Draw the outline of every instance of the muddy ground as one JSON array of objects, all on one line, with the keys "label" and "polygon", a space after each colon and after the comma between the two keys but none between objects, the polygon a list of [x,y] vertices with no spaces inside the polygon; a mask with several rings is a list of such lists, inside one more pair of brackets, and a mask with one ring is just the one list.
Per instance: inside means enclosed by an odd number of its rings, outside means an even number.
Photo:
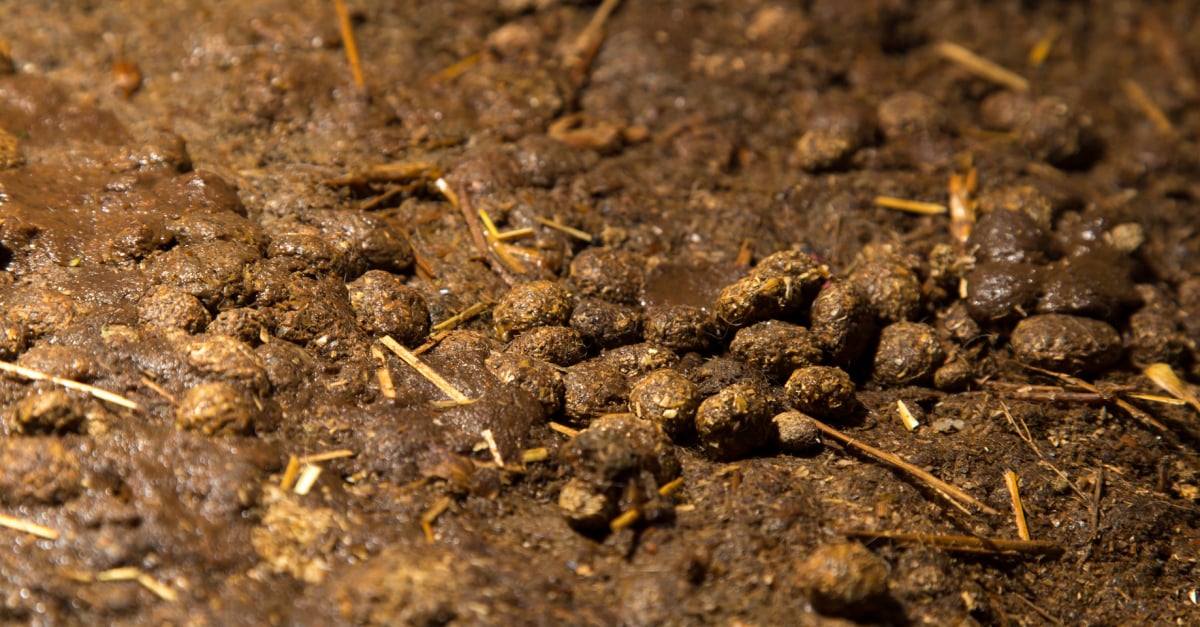
[{"label": "muddy ground", "polygon": [[[621,2],[603,27],[588,31],[597,4],[549,0],[347,3],[363,65],[363,88],[352,75],[332,1],[4,3],[0,10],[0,359],[94,388],[71,388],[16,372],[0,377],[0,513],[35,527],[0,531],[0,618],[4,623],[117,624],[1194,624],[1199,622],[1197,408],[1176,402],[1142,373],[1153,363],[1200,383],[1200,6],[1192,2]],[[387,336],[447,381],[443,390],[378,341]],[[962,64],[949,41],[1015,72],[983,74]],[[930,215],[880,206],[879,195],[951,207]],[[1005,472],[1014,472],[1030,540],[1020,540]],[[862,450],[861,442],[909,462],[917,475]],[[920,425],[907,430],[898,401]]]}]

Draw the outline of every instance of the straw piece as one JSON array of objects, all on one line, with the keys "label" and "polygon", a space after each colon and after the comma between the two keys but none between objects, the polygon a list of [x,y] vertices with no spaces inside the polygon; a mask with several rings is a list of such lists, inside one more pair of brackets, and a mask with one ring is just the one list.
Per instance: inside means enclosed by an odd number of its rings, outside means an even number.
[{"label": "straw piece", "polygon": [[299,458],[299,463],[304,464],[314,464],[332,460],[353,457],[357,454],[353,451],[348,449],[337,449],[330,451],[308,455]]},{"label": "straw piece", "polygon": [[533,220],[544,226],[558,230],[566,234],[586,242],[593,242],[593,236],[587,232],[567,226],[557,221],[534,215]]},{"label": "straw piece", "polygon": [[468,404],[472,401],[454,387],[438,373],[422,362],[419,358],[389,336],[382,336],[380,342],[442,391],[450,398],[460,404]]},{"label": "straw piece", "polygon": [[1060,33],[1060,27],[1056,24],[1048,28],[1045,34],[1031,49],[1028,56],[1028,61],[1029,65],[1036,68],[1041,66],[1049,55]]},{"label": "straw piece", "polygon": [[946,41],[942,41],[935,46],[935,50],[942,56],[962,66],[972,72],[986,79],[1021,93],[1029,91],[1029,84],[1026,79],[990,60],[983,57],[960,45]]},{"label": "straw piece", "polygon": [[50,375],[22,366],[8,362],[0,361],[0,371],[19,376],[33,381],[44,380],[66,388],[86,393],[96,398],[136,411],[140,411],[142,406],[123,396],[89,385],[75,381]]},{"label": "straw piece", "polygon": [[1019,537],[1023,540],[1031,540],[1022,501],[1019,492],[1019,476],[1013,471],[1007,469],[1004,473],[1004,479],[1012,500],[1012,507]]},{"label": "straw piece", "polygon": [[[470,319],[490,307],[492,305],[484,301],[479,301],[469,306],[462,311],[434,325],[431,330],[437,333],[453,329],[463,322]],[[420,354],[417,350],[413,354]]]},{"label": "straw piece", "polygon": [[936,203],[925,202],[880,195],[874,199],[874,203],[879,206],[886,208],[899,210],[922,215],[940,215],[948,213],[949,209],[944,205]]},{"label": "straw piece", "polygon": [[300,463],[298,459],[295,455],[290,455],[283,475],[280,482],[281,489],[288,491],[292,490],[295,485],[300,469]]},{"label": "straw piece", "polygon": [[1176,399],[1185,402],[1198,412],[1200,412],[1200,400],[1176,374],[1170,365],[1165,363],[1157,363],[1147,366],[1143,371],[1144,375],[1159,387]]},{"label": "straw piece", "polygon": [[548,426],[553,430],[569,437],[574,437],[578,435],[580,431],[554,421],[549,421]]},{"label": "straw piece", "polygon": [[321,467],[314,465],[304,465],[301,469],[297,480],[293,489],[293,492],[299,495],[306,495],[309,493],[322,472]]},{"label": "straw piece", "polygon": [[438,500],[421,516],[420,523],[428,542],[432,543],[436,540],[432,529],[432,525],[450,506],[453,502],[451,498],[447,496],[443,496]]},{"label": "straw piece", "polygon": [[53,540],[59,539],[60,534],[57,530],[41,525],[6,515],[0,514],[0,527],[8,528],[17,531],[24,532],[44,539]]},{"label": "straw piece", "polygon": [[483,429],[481,434],[497,466],[504,469],[505,463],[496,441],[493,433],[491,429]]}]

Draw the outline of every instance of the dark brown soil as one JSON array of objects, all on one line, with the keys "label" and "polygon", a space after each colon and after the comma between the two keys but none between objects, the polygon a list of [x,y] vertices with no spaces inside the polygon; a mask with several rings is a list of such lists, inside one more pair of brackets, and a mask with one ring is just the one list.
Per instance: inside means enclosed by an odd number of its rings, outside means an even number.
[{"label": "dark brown soil", "polygon": [[[1,3],[0,32],[0,360],[120,395],[131,403],[16,374],[0,375],[0,514],[42,527],[0,530],[0,622],[7,624],[930,624],[1200,624],[1200,409],[1165,399],[1142,368],[1164,362],[1188,384],[1200,383],[1200,13],[1197,2],[621,2],[594,39],[582,37],[598,3],[554,0],[348,3],[366,80],[356,87],[331,0],[245,2]],[[948,56],[945,41],[962,45],[1028,79],[1028,87],[975,73]],[[878,448],[978,499],[968,504],[863,450]],[[995,543],[1019,538],[1004,472],[1015,471],[1032,542]],[[950,205],[954,219],[881,207],[877,196]],[[855,439],[841,444],[809,415]],[[405,346],[434,376],[411,367]],[[906,430],[900,408],[921,424]]]}]

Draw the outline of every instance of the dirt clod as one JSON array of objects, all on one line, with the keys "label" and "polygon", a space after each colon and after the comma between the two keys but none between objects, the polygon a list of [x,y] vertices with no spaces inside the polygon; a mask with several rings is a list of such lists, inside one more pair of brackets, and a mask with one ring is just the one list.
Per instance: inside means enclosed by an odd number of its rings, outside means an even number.
[{"label": "dirt clod", "polygon": [[775,320],[768,320],[738,330],[730,344],[730,351],[734,356],[779,382],[786,381],[794,370],[822,363],[823,353],[812,334],[804,327]]},{"label": "dirt clod", "polygon": [[810,455],[821,447],[820,432],[812,423],[808,415],[794,410],[778,414],[772,418],[779,448],[786,453],[798,455]]},{"label": "dirt clod", "polygon": [[199,385],[188,390],[181,400],[176,412],[176,426],[181,429],[197,431],[205,435],[246,435],[254,432],[261,417],[261,410],[245,392],[227,383],[213,382]]},{"label": "dirt clod", "polygon": [[429,311],[424,298],[417,290],[407,286],[396,276],[381,270],[371,270],[347,285],[348,295],[358,321],[363,330],[373,335],[386,335],[405,345],[414,346],[422,342],[428,334],[430,325]]},{"label": "dirt clod", "polygon": [[6,431],[10,434],[32,435],[36,434],[49,435],[58,435],[81,432],[87,416],[87,408],[85,403],[63,390],[48,390],[38,393],[34,393],[21,400],[12,411],[11,421],[5,420]]}]

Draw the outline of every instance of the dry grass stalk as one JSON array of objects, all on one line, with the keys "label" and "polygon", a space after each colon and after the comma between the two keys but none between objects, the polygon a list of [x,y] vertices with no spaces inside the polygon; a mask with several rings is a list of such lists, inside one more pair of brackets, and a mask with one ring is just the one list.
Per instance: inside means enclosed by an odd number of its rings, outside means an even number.
[{"label": "dry grass stalk", "polygon": [[1027,541],[1031,539],[1028,528],[1023,505],[1019,492],[1019,476],[1013,471],[1007,469],[1004,473],[1004,477],[1012,502],[1012,507],[1019,538]]},{"label": "dry grass stalk", "polygon": [[1180,379],[1169,364],[1163,363],[1157,363],[1149,365],[1143,370],[1143,374],[1159,387],[1176,399],[1184,402],[1200,413],[1200,400],[1190,389],[1187,384]]},{"label": "dry grass stalk", "polygon": [[280,482],[281,489],[288,491],[292,490],[295,485],[299,472],[301,466],[298,458],[294,455],[289,455],[289,459]]},{"label": "dry grass stalk", "polygon": [[455,192],[444,178],[438,177],[435,181],[435,186],[444,197],[456,208],[460,208],[460,200],[456,192]]},{"label": "dry grass stalk", "polygon": [[750,238],[745,238],[741,243],[736,257],[734,261],[734,265],[739,268],[749,268],[753,259],[754,246],[755,242]]},{"label": "dry grass stalk", "polygon": [[338,449],[329,451],[303,456],[298,459],[301,464],[313,464],[357,456],[354,451],[347,449]]},{"label": "dry grass stalk", "polygon": [[930,546],[950,551],[986,555],[1000,555],[1037,557],[1041,556],[1058,557],[1066,551],[1063,547],[1053,542],[1028,540],[1016,540],[956,535],[943,535],[878,531],[848,531],[842,533],[848,537],[871,540],[887,540],[907,545]]},{"label": "dry grass stalk", "polygon": [[522,228],[512,229],[508,231],[495,233],[496,240],[502,242],[528,237],[534,235],[535,231],[532,227],[524,227]]},{"label": "dry grass stalk", "polygon": [[483,301],[479,301],[469,306],[460,312],[434,325],[431,329],[436,333],[451,330],[460,324],[470,319],[489,308],[493,304]]},{"label": "dry grass stalk", "polygon": [[438,373],[422,362],[419,358],[389,336],[382,336],[380,342],[437,387],[451,399],[460,404],[468,404],[473,401],[459,391]]},{"label": "dry grass stalk", "polygon": [[340,31],[346,53],[356,86],[360,89],[365,88],[365,83],[351,19],[344,0],[334,0],[335,9],[337,13]]},{"label": "dry grass stalk", "polygon": [[1043,64],[1050,53],[1060,34],[1061,29],[1057,24],[1053,24],[1031,49],[1028,56],[1028,62],[1031,67],[1039,67]]},{"label": "dry grass stalk", "polygon": [[1141,393],[1127,393],[1127,398],[1166,405],[1181,406],[1188,405],[1188,402],[1184,400],[1166,396]]},{"label": "dry grass stalk", "polygon": [[425,535],[427,541],[431,543],[436,541],[432,528],[433,523],[450,507],[453,501],[449,496],[442,496],[421,516],[420,523]]},{"label": "dry grass stalk", "polygon": [[1160,134],[1172,134],[1175,130],[1173,125],[1167,116],[1148,95],[1139,83],[1131,79],[1127,79],[1121,82],[1122,91],[1150,120]]},{"label": "dry grass stalk", "polygon": [[303,496],[309,493],[322,473],[322,468],[315,465],[303,465],[293,488],[293,493]]},{"label": "dry grass stalk", "polygon": [[376,370],[376,375],[382,395],[388,399],[395,399],[397,395],[391,375],[386,362],[386,358],[383,352],[377,346],[372,345],[370,349],[373,358],[377,360],[379,364]]},{"label": "dry grass stalk", "polygon": [[41,525],[6,515],[0,513],[0,527],[8,528],[13,530],[30,534],[48,540],[59,540],[60,534],[57,530]]},{"label": "dry grass stalk", "polygon": [[534,216],[533,220],[544,226],[557,230],[582,241],[591,243],[593,240],[593,236],[587,232],[567,226],[557,221],[538,216]]},{"label": "dry grass stalk", "polygon": [[945,205],[927,202],[911,200],[888,196],[879,195],[874,199],[874,203],[881,207],[899,210],[922,215],[939,215],[946,214],[949,210]]},{"label": "dry grass stalk", "polygon": [[569,437],[574,437],[578,435],[580,431],[554,421],[550,421],[548,425],[552,430]]},{"label": "dry grass stalk", "polygon": [[815,419],[810,419],[813,424],[825,434],[849,447],[859,451],[880,462],[892,466],[925,484],[944,497],[953,505],[965,513],[970,513],[968,506],[993,515],[1000,515],[999,511],[994,509],[960,489],[905,461],[896,455],[861,442]]},{"label": "dry grass stalk", "polygon": [[948,41],[944,41],[936,44],[935,49],[941,56],[958,64],[972,72],[986,79],[1021,93],[1029,91],[1029,82],[1022,76],[990,60],[985,58],[962,46]]},{"label": "dry grass stalk", "polygon": [[491,454],[497,466],[501,468],[505,468],[505,463],[496,441],[493,433],[491,429],[485,429],[481,431],[481,436],[484,440],[486,442],[487,448]]},{"label": "dry grass stalk", "polygon": [[47,381],[66,388],[86,393],[96,398],[136,411],[141,411],[141,406],[126,397],[89,385],[75,381],[54,376],[9,362],[0,361],[0,371],[19,376],[29,380],[40,381]]},{"label": "dry grass stalk", "polygon": [[1059,386],[1047,386],[995,381],[987,381],[984,385],[990,391],[995,392],[1002,397],[1011,399],[1042,402],[1101,404],[1107,401],[1102,395],[1089,392],[1073,392]]}]

